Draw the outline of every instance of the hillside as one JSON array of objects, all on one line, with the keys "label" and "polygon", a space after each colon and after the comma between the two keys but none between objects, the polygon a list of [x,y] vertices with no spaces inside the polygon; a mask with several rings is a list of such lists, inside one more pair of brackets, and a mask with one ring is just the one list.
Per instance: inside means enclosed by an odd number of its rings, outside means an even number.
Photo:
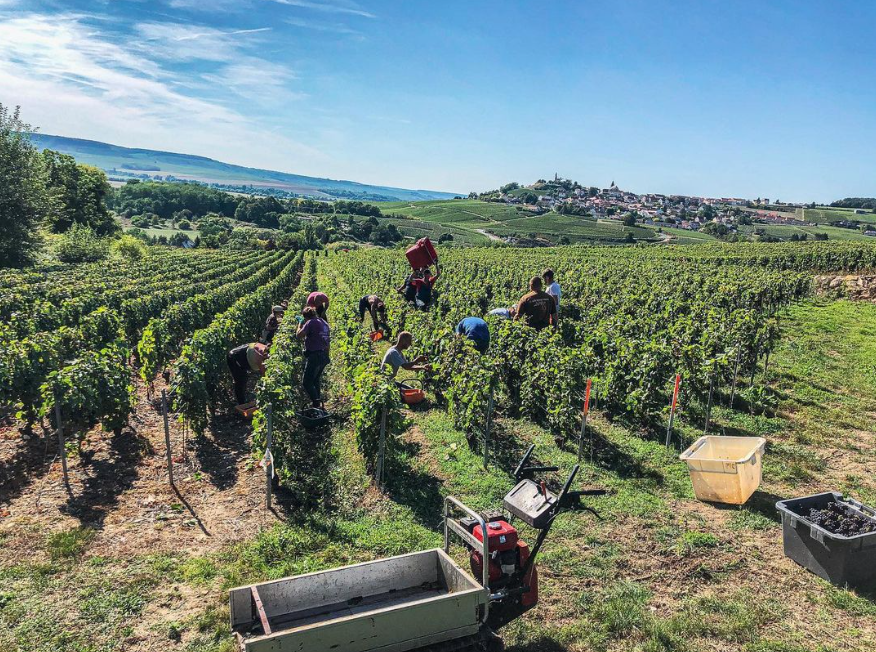
[{"label": "hillside", "polygon": [[249,186],[323,198],[413,201],[436,199],[450,199],[456,195],[452,193],[424,190],[414,190],[364,184],[351,181],[321,178],[247,167],[220,162],[206,157],[153,150],[122,147],[102,142],[36,133],[31,136],[38,148],[55,150],[75,157],[78,161],[98,167],[108,172],[111,177],[122,178],[137,176],[160,177],[165,180],[169,175],[179,180],[191,180],[224,186]]},{"label": "hillside", "polygon": [[621,243],[630,232],[636,241],[651,241],[668,240],[685,243],[712,240],[711,236],[681,229],[665,228],[661,234],[657,228],[640,224],[633,227],[625,227],[617,220],[566,215],[553,212],[536,213],[519,206],[470,199],[415,202],[389,202],[379,204],[383,213],[403,216],[407,219],[389,219],[404,235],[437,237],[443,233],[450,233],[458,243],[484,244],[491,240],[529,241],[533,240],[555,244],[566,238],[570,243],[585,242]]}]

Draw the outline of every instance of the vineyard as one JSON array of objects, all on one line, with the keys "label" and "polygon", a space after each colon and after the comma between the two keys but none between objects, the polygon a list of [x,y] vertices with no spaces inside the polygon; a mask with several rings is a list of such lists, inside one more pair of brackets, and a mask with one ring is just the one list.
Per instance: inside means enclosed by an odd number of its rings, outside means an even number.
[{"label": "vineyard", "polygon": [[[429,310],[414,310],[395,290],[410,269],[402,250],[369,248],[315,252],[165,251],[111,266],[89,264],[0,273],[0,399],[7,450],[19,437],[49,442],[58,424],[83,452],[70,463],[87,476],[91,447],[128,438],[138,441],[135,464],[158,459],[138,479],[132,519],[103,526],[66,512],[61,493],[57,509],[27,514],[28,491],[0,497],[0,542],[33,546],[23,561],[5,553],[0,560],[0,620],[0,649],[230,651],[225,600],[227,587],[436,546],[441,498],[454,493],[479,508],[494,506],[508,488],[510,465],[533,442],[540,462],[568,468],[578,459],[585,389],[592,385],[581,481],[606,486],[610,495],[597,501],[601,519],[574,516],[545,554],[544,606],[509,629],[509,650],[733,650],[803,652],[816,639],[825,651],[876,642],[873,598],[830,587],[783,564],[772,503],[790,488],[851,489],[871,502],[876,493],[867,466],[848,463],[848,454],[876,452],[870,416],[876,412],[872,378],[864,367],[876,310],[813,299],[814,274],[846,274],[876,269],[876,247],[856,242],[674,247],[441,248],[441,275]],[[766,490],[739,511],[707,509],[694,500],[678,453],[711,426],[711,432],[768,436]],[[332,425],[316,431],[303,427],[302,356],[295,317],[315,289],[330,296],[331,362],[324,382]],[[358,316],[359,299],[371,293],[385,299],[389,334],[409,330],[415,339],[406,357],[427,356],[432,368],[417,375],[426,390],[426,402],[408,407],[379,365],[390,341],[369,339],[370,319]],[[284,300],[290,304],[254,390],[258,408],[251,423],[235,415],[226,356],[231,348],[257,340],[272,306]],[[530,278],[552,268],[563,289],[559,328],[540,331],[487,313],[518,303]],[[160,391],[167,391],[177,485],[167,489],[163,461]],[[483,356],[453,328],[468,315],[486,318],[492,342]],[[817,363],[810,311],[851,315],[822,328],[832,347]],[[72,555],[43,551],[36,532],[45,527],[60,536],[84,537]],[[262,508],[268,430],[278,507],[273,512]],[[808,375],[820,364],[836,383],[856,383],[836,397]],[[678,416],[668,449],[664,444],[675,377],[680,377]],[[794,619],[814,604],[821,610],[820,623],[798,630]],[[40,598],[46,589],[63,596],[63,607],[51,614]],[[97,585],[118,601],[125,606],[94,606]],[[92,576],[103,563],[118,586],[99,585]],[[223,506],[210,525],[197,516],[213,502]],[[155,500],[167,506],[161,517],[143,517]],[[829,640],[840,621],[858,633]],[[13,457],[0,460],[0,479],[15,470]],[[169,529],[175,509],[193,524]],[[49,563],[58,566],[50,580],[34,570]],[[774,598],[782,592],[795,595],[783,606]],[[45,630],[35,634],[30,621],[45,622]],[[125,505],[124,483],[113,499]],[[381,437],[385,437],[385,460],[380,468]]]}]

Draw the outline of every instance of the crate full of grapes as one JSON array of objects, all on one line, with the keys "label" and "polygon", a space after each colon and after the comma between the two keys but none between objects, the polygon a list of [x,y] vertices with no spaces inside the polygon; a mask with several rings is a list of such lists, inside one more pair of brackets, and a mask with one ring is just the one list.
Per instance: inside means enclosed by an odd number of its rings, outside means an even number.
[{"label": "crate full of grapes", "polygon": [[782,516],[784,551],[787,556],[819,576],[837,585],[848,585],[855,588],[867,590],[876,589],[876,510],[864,505],[837,492],[828,492],[805,497],[781,501],[775,504]]}]

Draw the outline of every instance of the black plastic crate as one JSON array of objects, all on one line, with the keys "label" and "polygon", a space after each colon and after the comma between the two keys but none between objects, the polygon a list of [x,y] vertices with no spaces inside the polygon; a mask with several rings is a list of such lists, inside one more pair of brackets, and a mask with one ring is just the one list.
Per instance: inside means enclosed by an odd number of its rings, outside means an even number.
[{"label": "black plastic crate", "polygon": [[839,492],[826,492],[820,494],[777,502],[776,507],[782,515],[784,548],[785,555],[817,575],[837,585],[843,585],[866,590],[876,589],[876,532],[857,535],[850,537],[834,534],[808,521],[809,509],[824,509],[828,503],[837,501],[855,508],[865,516],[876,521],[876,511],[854,500],[846,499]]}]

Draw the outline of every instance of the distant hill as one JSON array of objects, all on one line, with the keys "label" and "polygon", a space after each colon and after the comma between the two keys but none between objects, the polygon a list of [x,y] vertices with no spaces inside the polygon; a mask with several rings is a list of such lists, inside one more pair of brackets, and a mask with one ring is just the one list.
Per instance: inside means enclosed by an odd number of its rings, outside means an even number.
[{"label": "distant hill", "polygon": [[416,201],[454,198],[454,193],[423,190],[413,190],[364,184],[351,181],[327,179],[253,168],[224,163],[206,157],[144,149],[128,148],[95,141],[36,133],[32,135],[33,142],[41,149],[50,149],[71,155],[81,162],[101,168],[114,178],[138,177],[165,178],[170,176],[177,180],[191,180],[223,186],[250,186],[315,197],[383,201]]}]

